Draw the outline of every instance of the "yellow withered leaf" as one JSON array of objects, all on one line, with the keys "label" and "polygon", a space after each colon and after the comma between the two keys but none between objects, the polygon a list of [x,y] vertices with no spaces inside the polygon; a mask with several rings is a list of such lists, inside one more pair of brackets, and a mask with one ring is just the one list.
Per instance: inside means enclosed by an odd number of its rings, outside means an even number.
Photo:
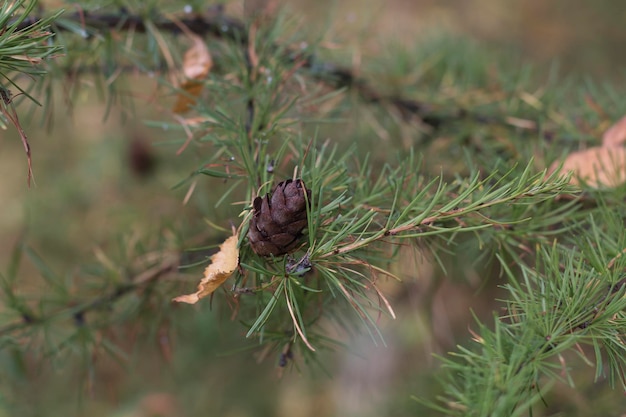
[{"label": "yellow withered leaf", "polygon": [[179,94],[176,102],[173,108],[173,113],[184,113],[195,104],[196,98],[199,97],[204,85],[202,81],[207,77],[212,66],[212,59],[208,48],[204,40],[200,37],[196,35],[190,35],[193,45],[185,54],[183,60],[183,73],[186,80],[181,84],[180,88],[188,94]]},{"label": "yellow withered leaf", "polygon": [[230,277],[237,267],[239,256],[239,251],[237,247],[238,237],[234,235],[225,240],[220,246],[220,250],[211,257],[211,264],[204,270],[204,277],[198,285],[198,291],[192,294],[184,295],[174,298],[173,301],[194,304],[201,299],[211,294]]},{"label": "yellow withered leaf", "polygon": [[[562,173],[573,172],[570,182],[572,184],[577,185],[583,182],[590,186],[597,188],[604,187],[615,187],[626,182],[626,148],[620,147],[593,147],[588,149],[570,153],[565,160],[561,171]],[[559,162],[555,161],[547,172],[552,173],[558,168]]]}]

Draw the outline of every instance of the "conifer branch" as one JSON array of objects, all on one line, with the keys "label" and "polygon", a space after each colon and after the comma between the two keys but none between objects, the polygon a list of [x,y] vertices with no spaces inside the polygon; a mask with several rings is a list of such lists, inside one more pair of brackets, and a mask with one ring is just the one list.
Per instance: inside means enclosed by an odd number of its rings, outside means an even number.
[{"label": "conifer branch", "polygon": [[86,314],[94,312],[112,309],[118,301],[130,294],[135,293],[150,286],[167,275],[177,271],[179,264],[179,255],[175,253],[163,253],[160,262],[144,270],[126,282],[118,283],[111,289],[93,298],[85,300],[69,298],[63,307],[52,310],[41,311],[37,313],[13,296],[13,291],[8,284],[8,278],[0,274],[0,278],[3,282],[3,290],[10,301],[9,306],[21,316],[21,320],[6,324],[0,327],[0,338],[15,337],[14,333],[26,330],[36,326],[52,323],[60,319],[71,319],[76,326],[82,326],[87,323]]},{"label": "conifer branch", "polygon": [[[299,66],[307,70],[309,75],[335,89],[347,88],[356,90],[364,101],[372,105],[387,105],[393,107],[406,117],[410,115],[419,117],[425,124],[437,129],[449,124],[456,124],[462,121],[470,121],[478,124],[499,125],[512,129],[517,129],[521,126],[528,132],[540,132],[544,138],[552,140],[555,132],[541,128],[540,124],[530,120],[523,120],[506,116],[499,117],[478,113],[470,109],[459,107],[442,109],[439,105],[395,95],[382,94],[368,82],[358,77],[352,69],[330,62],[322,62],[315,55],[292,49],[277,44],[273,46],[277,50],[284,50],[283,57],[293,62],[299,62]],[[148,15],[144,16],[130,13],[125,8],[116,13],[83,11],[65,15],[51,30],[56,31],[67,31],[76,32],[78,28],[82,28],[81,35],[87,40],[95,35],[113,31],[131,31],[141,33],[148,32],[152,26],[160,31],[175,35],[184,33],[182,27],[197,35],[207,36],[239,43],[247,55],[249,46],[249,26],[242,21],[223,13],[223,7],[216,6],[206,13],[198,13],[172,18]],[[20,22],[18,28],[24,28],[41,23],[44,18],[33,16]],[[103,72],[100,67],[91,67],[92,72]],[[91,70],[82,66],[76,70],[82,72]],[[63,21],[71,22],[71,25],[63,24]],[[135,69],[128,65],[127,70]]]},{"label": "conifer branch", "polygon": [[[462,175],[452,170],[436,177],[423,170],[413,151],[391,164],[389,153],[382,152],[386,163],[372,162],[355,146],[341,150],[329,140],[322,143],[303,126],[311,120],[317,122],[327,114],[310,110],[345,87],[357,90],[364,101],[379,107],[389,106],[436,126],[464,119],[489,125],[521,127],[524,123],[496,113],[484,117],[457,107],[442,116],[434,105],[381,93],[347,68],[317,61],[315,52],[293,50],[279,45],[279,32],[226,17],[218,9],[211,14],[176,17],[132,14],[122,9],[115,13],[78,12],[57,20],[54,30],[71,32],[94,42],[115,31],[142,32],[162,41],[160,32],[183,33],[182,26],[194,33],[228,41],[216,43],[228,77],[212,74],[203,87],[212,90],[193,107],[199,116],[192,122],[179,116],[177,123],[155,120],[156,127],[185,130],[185,146],[193,140],[201,160],[191,176],[204,175],[206,179],[223,181],[227,190],[218,198],[209,190],[217,206],[226,201],[239,206],[225,216],[233,218],[240,213],[236,252],[224,281],[233,273],[233,290],[218,296],[232,305],[231,315],[246,326],[246,337],[253,338],[267,352],[276,351],[280,368],[338,342],[327,337],[327,322],[336,322],[346,335],[363,328],[375,339],[382,338],[378,318],[383,314],[396,318],[393,306],[378,286],[379,278],[397,278],[389,266],[401,245],[418,245],[445,268],[438,253],[472,237],[472,255],[495,254],[506,276],[503,314],[494,315],[493,327],[478,322],[470,332],[475,342],[442,359],[447,378],[441,402],[429,405],[449,415],[519,416],[539,401],[545,392],[542,381],[568,380],[572,361],[564,352],[580,353],[580,359],[608,372],[610,381],[625,384],[625,314],[623,213],[599,204],[583,205],[577,188],[569,186],[569,178],[543,172],[532,160],[524,164],[498,158],[485,162],[486,170],[466,166]],[[47,309],[15,292],[16,271],[4,275],[2,292],[12,321],[0,326],[0,334],[6,341],[23,330],[68,319],[78,328],[99,327],[86,317],[156,283],[178,267],[179,255],[160,252],[162,263],[140,266],[146,271],[130,280],[115,281],[121,274],[113,261],[114,280],[99,270],[101,293],[72,293],[72,285],[41,268],[45,286],[41,293],[57,292],[64,296]],[[264,196],[289,182],[302,192],[277,194],[276,200]],[[41,24],[44,19],[12,22],[26,30]],[[624,200],[617,191],[605,193],[617,208]],[[582,344],[591,345],[596,361],[588,360]],[[166,52],[168,45],[155,41],[157,54]],[[334,91],[322,97],[320,82]],[[205,191],[191,186],[187,195]],[[523,128],[539,132],[538,123]],[[599,213],[607,215],[596,223],[593,216]],[[571,198],[569,202],[556,201],[560,195]],[[272,76],[261,77],[261,69]]]}]

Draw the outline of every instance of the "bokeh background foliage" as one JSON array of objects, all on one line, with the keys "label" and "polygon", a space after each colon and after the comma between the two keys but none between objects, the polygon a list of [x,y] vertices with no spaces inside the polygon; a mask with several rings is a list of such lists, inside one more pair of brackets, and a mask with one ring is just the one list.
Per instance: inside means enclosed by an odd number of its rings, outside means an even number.
[{"label": "bokeh background foliage", "polygon": [[[244,338],[247,329],[231,319],[236,309],[228,292],[219,290],[213,300],[194,307],[172,305],[171,298],[192,288],[208,256],[227,234],[230,221],[237,225],[248,195],[231,180],[191,175],[200,167],[225,167],[229,154],[212,154],[211,143],[198,136],[178,154],[188,137],[170,110],[179,93],[169,85],[189,44],[183,36],[148,26],[141,31],[87,29],[78,22],[100,13],[143,16],[147,21],[184,16],[184,2],[66,2],[49,0],[31,13],[48,17],[62,7],[66,10],[57,21],[56,41],[66,47],[46,67],[51,73],[41,78],[12,74],[12,79],[43,105],[38,107],[22,95],[13,102],[32,144],[36,186],[28,190],[24,178],[26,163],[18,136],[8,124],[0,148],[0,269],[5,287],[2,313],[1,400],[5,415],[72,415],[369,416],[441,415],[410,398],[434,399],[443,388],[434,382],[442,362],[434,357],[468,343],[477,327],[473,314],[492,327],[492,314],[504,305],[494,300],[507,297],[501,265],[487,248],[506,247],[507,242],[464,236],[431,257],[427,248],[399,246],[397,260],[387,267],[403,281],[380,281],[381,290],[389,297],[398,318],[380,317],[377,322],[385,344],[350,323],[349,311],[338,310],[335,316],[349,324],[323,327],[329,336],[346,345],[311,353],[297,349],[285,368],[280,366],[284,345],[260,345]],[[280,18],[256,39],[260,53],[272,43],[315,52],[314,57],[288,88],[302,96],[283,121],[304,147],[312,137],[331,141],[356,171],[367,155],[373,178],[412,150],[422,155],[419,173],[430,178],[441,174],[448,181],[466,177],[473,169],[508,171],[519,161],[518,174],[533,157],[537,173],[568,150],[593,144],[613,121],[625,114],[622,8],[614,2],[527,1],[512,5],[492,0],[425,2],[368,0],[333,2],[227,2],[221,10],[200,0],[187,4],[195,12],[263,23],[262,10],[274,7]],[[532,415],[623,415],[626,404],[618,391],[610,389],[603,373],[594,383],[595,368],[566,352],[576,389],[557,381]],[[215,63],[203,98],[245,121],[246,103],[237,93],[247,88],[232,81],[246,79],[246,54],[219,38],[206,36]],[[599,217],[600,221],[621,228],[623,189],[601,196],[617,217]],[[399,96],[425,105],[416,113],[389,98]],[[514,127],[507,118],[542,121],[530,129]],[[290,160],[275,169],[289,177],[295,162]],[[346,84],[339,69],[348,69],[359,79]],[[35,306],[50,316],[39,324]],[[616,240],[612,254],[624,247]]]}]

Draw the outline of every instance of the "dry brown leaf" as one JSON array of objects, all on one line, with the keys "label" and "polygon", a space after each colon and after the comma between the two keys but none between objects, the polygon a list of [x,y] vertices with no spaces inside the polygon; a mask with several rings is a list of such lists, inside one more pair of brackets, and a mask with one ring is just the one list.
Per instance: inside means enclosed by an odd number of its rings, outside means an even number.
[{"label": "dry brown leaf", "polygon": [[136,414],[132,417],[151,417],[149,416],[170,417],[179,416],[182,410],[179,403],[174,395],[164,392],[155,392],[144,396],[141,400],[136,410]]},{"label": "dry brown leaf", "polygon": [[[623,184],[626,180],[626,148],[618,147],[593,147],[588,149],[571,153],[566,159],[561,170],[563,174],[572,171],[571,184],[578,185],[583,182],[590,186],[597,188],[602,187],[614,187]],[[558,169],[559,161],[555,161],[549,169],[549,174]]]},{"label": "dry brown leaf", "polygon": [[626,141],[626,116],[622,118],[608,129],[607,129],[603,135],[602,142],[602,146],[607,147],[611,147],[622,146]]},{"label": "dry brown leaf", "polygon": [[174,113],[181,114],[187,112],[196,102],[196,98],[200,96],[204,86],[202,82],[197,80],[187,80],[182,84],[180,88],[186,92],[186,94],[181,93],[177,96],[177,100],[172,110]]},{"label": "dry brown leaf", "polygon": [[200,299],[209,295],[217,289],[234,272],[238,265],[239,253],[237,245],[238,241],[238,237],[234,235],[225,240],[220,246],[220,251],[215,254],[211,257],[211,264],[204,270],[204,277],[198,285],[198,291],[192,294],[184,295],[174,298],[173,301],[194,304]]},{"label": "dry brown leaf", "polygon": [[179,94],[176,102],[173,108],[173,112],[179,114],[188,111],[190,107],[194,105],[203,88],[203,80],[207,77],[212,66],[212,59],[208,47],[202,38],[196,35],[189,35],[194,45],[185,53],[183,61],[183,73],[186,79],[179,87],[188,94]]}]

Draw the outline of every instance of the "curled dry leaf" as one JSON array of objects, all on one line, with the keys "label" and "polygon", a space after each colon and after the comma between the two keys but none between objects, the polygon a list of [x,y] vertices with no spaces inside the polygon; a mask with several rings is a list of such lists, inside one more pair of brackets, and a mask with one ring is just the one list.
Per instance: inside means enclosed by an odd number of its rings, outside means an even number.
[{"label": "curled dry leaf", "polygon": [[625,116],[604,132],[602,139],[602,146],[607,147],[611,147],[622,146],[626,141],[626,116]]},{"label": "curled dry leaf", "polygon": [[[593,147],[588,149],[571,153],[565,160],[561,172],[564,174],[571,171],[573,172],[570,182],[571,184],[578,185],[583,182],[590,186],[597,188],[604,187],[615,187],[626,182],[626,148],[618,147]],[[559,161],[555,161],[551,166],[548,172],[551,173],[557,170],[559,166]]]},{"label": "curled dry leaf", "polygon": [[194,304],[200,299],[209,295],[215,291],[227,278],[231,276],[234,271],[237,267],[239,258],[239,251],[237,245],[238,241],[238,237],[234,235],[225,240],[220,246],[220,250],[211,257],[211,264],[204,270],[204,277],[198,285],[198,291],[192,294],[184,295],[174,298],[173,301]]},{"label": "curled dry leaf", "polygon": [[189,108],[195,104],[195,98],[199,96],[203,88],[203,80],[207,77],[212,66],[212,59],[208,48],[204,40],[200,37],[196,35],[189,35],[194,45],[185,53],[183,61],[183,73],[186,79],[179,87],[188,94],[179,94],[176,102],[173,108],[174,113],[183,113],[189,110]]}]

